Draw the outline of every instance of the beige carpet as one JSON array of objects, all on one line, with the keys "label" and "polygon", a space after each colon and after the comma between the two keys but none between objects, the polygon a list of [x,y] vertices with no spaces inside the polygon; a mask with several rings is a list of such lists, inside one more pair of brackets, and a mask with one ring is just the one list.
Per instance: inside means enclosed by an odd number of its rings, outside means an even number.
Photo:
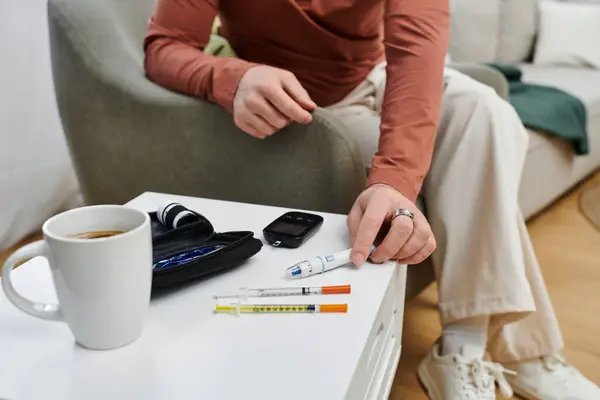
[{"label": "beige carpet", "polygon": [[580,207],[581,211],[592,224],[600,231],[600,183],[596,182],[594,183],[596,184],[585,187],[580,197]]}]

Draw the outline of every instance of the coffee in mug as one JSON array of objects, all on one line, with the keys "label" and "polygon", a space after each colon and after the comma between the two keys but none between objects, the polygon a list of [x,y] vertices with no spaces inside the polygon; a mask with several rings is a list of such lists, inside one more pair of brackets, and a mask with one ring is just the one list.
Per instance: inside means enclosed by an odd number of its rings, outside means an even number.
[{"label": "coffee in mug", "polygon": [[70,235],[69,237],[81,239],[94,239],[105,238],[118,235],[126,232],[118,230],[109,230],[107,231],[96,231],[84,232],[76,234]]},{"label": "coffee in mug", "polygon": [[[19,309],[35,317],[67,323],[76,341],[84,347],[97,350],[112,349],[126,345],[137,339],[141,334],[149,307],[152,278],[152,246],[150,220],[148,213],[124,206],[112,205],[100,205],[73,209],[57,215],[46,221],[43,226],[44,239],[23,247],[10,256],[3,266],[1,283],[7,298]],[[41,304],[30,301],[16,291],[11,281],[11,273],[15,265],[37,256],[43,256],[48,259],[59,304]]]}]

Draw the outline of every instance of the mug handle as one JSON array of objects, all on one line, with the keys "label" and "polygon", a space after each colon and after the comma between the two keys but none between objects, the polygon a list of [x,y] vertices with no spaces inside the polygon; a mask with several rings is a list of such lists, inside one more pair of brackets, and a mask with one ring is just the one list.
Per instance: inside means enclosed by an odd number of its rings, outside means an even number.
[{"label": "mug handle", "polygon": [[19,249],[8,258],[4,264],[2,270],[2,286],[6,296],[12,304],[24,312],[36,317],[47,320],[54,320],[58,321],[62,319],[60,309],[58,305],[38,303],[33,302],[20,295],[15,289],[11,281],[11,273],[15,266],[22,261],[26,261],[37,256],[45,256],[45,240],[40,240],[27,245]]}]

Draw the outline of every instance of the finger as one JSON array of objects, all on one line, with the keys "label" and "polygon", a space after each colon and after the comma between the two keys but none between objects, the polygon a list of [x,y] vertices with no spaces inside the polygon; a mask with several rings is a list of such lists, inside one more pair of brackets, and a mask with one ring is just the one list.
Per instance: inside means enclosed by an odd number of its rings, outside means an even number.
[{"label": "finger", "polygon": [[376,263],[380,263],[388,260],[395,256],[410,238],[414,231],[414,226],[413,222],[410,218],[402,217],[397,217],[392,220],[391,226],[385,238],[372,254],[371,260]]},{"label": "finger", "polygon": [[353,246],[363,214],[361,207],[357,204],[355,204],[348,215],[347,220],[347,224],[349,231],[350,238],[350,242],[351,246]]},{"label": "finger", "polygon": [[293,74],[291,72],[290,75],[285,76],[282,80],[283,87],[290,96],[299,104],[304,108],[308,110],[314,110],[317,106],[310,97],[308,93]]},{"label": "finger", "polygon": [[398,259],[398,263],[402,264],[411,265],[419,264],[428,258],[433,252],[436,248],[436,241],[432,235],[427,241],[423,247],[411,256],[404,259]]},{"label": "finger", "polygon": [[264,94],[266,97],[277,110],[290,119],[300,123],[310,123],[312,120],[312,115],[304,109],[289,95],[281,88],[277,89],[268,89]]},{"label": "finger", "polygon": [[382,207],[374,202],[371,202],[365,212],[361,219],[357,233],[352,248],[351,259],[355,265],[362,265],[366,260],[376,237],[386,216],[386,209]]},{"label": "finger", "polygon": [[429,237],[433,236],[428,223],[422,215],[418,214],[415,217],[414,225],[415,223],[415,228],[411,235],[398,252],[397,257],[403,259],[411,256],[420,250],[424,245],[427,241]]},{"label": "finger", "polygon": [[266,136],[255,127],[251,124],[247,122],[245,122],[239,125],[240,129],[241,129],[248,134],[259,139],[264,139]]},{"label": "finger", "polygon": [[251,125],[260,132],[264,136],[270,136],[275,133],[278,129],[272,125],[268,123],[265,119],[258,115],[254,114],[249,117],[247,121]]},{"label": "finger", "polygon": [[267,122],[278,130],[283,128],[289,123],[289,119],[281,113],[263,97],[258,96],[249,100],[248,101],[248,108],[254,113],[262,117]]}]

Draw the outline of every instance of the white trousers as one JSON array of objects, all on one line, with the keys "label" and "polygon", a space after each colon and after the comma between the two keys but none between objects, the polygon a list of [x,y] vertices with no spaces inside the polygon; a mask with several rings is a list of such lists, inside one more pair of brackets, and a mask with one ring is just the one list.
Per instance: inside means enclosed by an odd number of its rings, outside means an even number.
[{"label": "white trousers", "polygon": [[[488,350],[495,361],[510,362],[548,355],[562,348],[563,342],[557,321],[518,203],[518,190],[528,146],[528,135],[512,106],[499,97],[494,90],[454,70],[447,68],[440,123],[431,167],[423,188],[427,213],[438,247],[432,257],[438,283],[442,325],[477,316],[490,315]],[[385,83],[385,64],[380,64],[352,93],[329,109],[343,120],[360,145],[364,162],[368,167],[378,144],[381,106]]]}]

